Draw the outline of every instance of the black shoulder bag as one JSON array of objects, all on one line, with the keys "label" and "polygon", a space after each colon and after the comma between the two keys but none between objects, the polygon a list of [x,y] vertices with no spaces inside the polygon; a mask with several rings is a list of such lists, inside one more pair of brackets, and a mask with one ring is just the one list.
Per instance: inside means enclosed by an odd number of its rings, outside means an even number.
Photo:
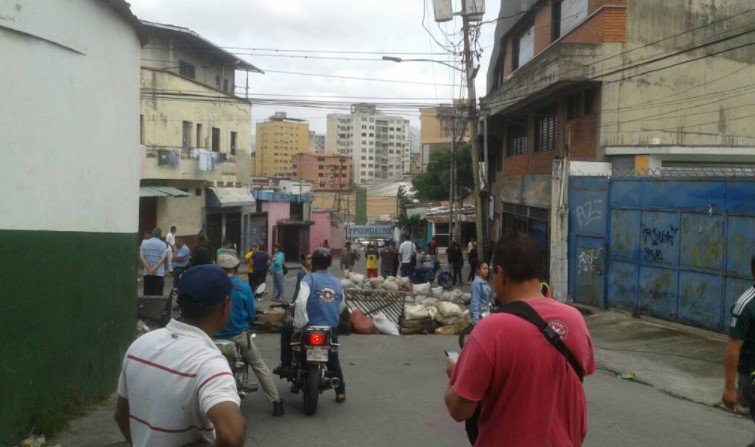
[{"label": "black shoulder bag", "polygon": [[[563,341],[558,333],[540,317],[540,315],[528,304],[524,301],[515,301],[498,309],[495,313],[508,313],[519,317],[535,325],[546,339],[558,352],[562,354],[573,369],[582,383],[584,376],[584,370],[576,358]],[[465,427],[470,443],[474,445],[478,436],[478,421],[482,405],[478,404],[473,416],[465,422]]]}]

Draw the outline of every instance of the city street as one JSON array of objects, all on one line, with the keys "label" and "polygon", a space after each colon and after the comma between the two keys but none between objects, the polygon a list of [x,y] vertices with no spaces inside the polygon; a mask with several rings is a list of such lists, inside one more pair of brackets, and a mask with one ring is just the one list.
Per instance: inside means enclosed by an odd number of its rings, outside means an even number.
[{"label": "city street", "polygon": [[[351,335],[342,338],[342,359],[347,385],[348,400],[343,404],[335,404],[332,391],[322,394],[317,414],[311,418],[303,415],[301,395],[288,394],[287,383],[276,379],[286,406],[286,415],[280,418],[271,417],[271,407],[260,392],[253,393],[241,407],[248,421],[247,445],[282,446],[290,445],[395,446],[405,445],[434,447],[467,445],[463,425],[453,422],[447,414],[442,399],[446,384],[443,349],[455,347],[456,337],[426,336],[404,336],[400,337]],[[644,385],[620,380],[613,375],[600,371],[585,381],[590,421],[586,446],[745,446],[751,439],[755,429],[748,418],[675,398]],[[73,446],[80,447],[109,445],[122,440],[112,419],[112,400],[108,405],[73,423],[71,430],[53,439],[64,447]],[[270,368],[278,363],[278,334],[258,334],[257,343]]]}]

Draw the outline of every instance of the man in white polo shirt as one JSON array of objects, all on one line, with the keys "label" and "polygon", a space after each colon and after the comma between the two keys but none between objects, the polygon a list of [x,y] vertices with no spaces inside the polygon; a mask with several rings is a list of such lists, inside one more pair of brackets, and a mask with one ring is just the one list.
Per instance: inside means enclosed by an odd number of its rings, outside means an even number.
[{"label": "man in white polo shirt", "polygon": [[135,447],[157,447],[180,446],[197,443],[215,446],[243,446],[247,424],[239,409],[240,403],[234,380],[227,361],[215,346],[210,336],[225,327],[232,308],[230,298],[232,283],[224,271],[215,265],[200,265],[187,270],[182,276],[178,292],[178,300],[182,313],[182,321],[171,320],[165,328],[149,332],[132,343],[125,356],[118,386],[118,399],[115,418],[124,437]]}]

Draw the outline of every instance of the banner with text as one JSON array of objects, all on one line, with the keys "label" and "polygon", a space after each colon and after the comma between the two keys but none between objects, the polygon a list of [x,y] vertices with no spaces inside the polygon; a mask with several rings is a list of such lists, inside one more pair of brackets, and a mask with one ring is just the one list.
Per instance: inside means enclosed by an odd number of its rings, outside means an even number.
[{"label": "banner with text", "polygon": [[389,225],[348,225],[346,228],[346,238],[363,239],[393,239],[394,231],[394,227]]}]

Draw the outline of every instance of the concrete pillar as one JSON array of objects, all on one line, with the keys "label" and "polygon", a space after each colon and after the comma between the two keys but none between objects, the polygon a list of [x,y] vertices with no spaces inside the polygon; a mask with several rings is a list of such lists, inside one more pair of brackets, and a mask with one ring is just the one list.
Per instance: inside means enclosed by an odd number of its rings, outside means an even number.
[{"label": "concrete pillar", "polygon": [[569,233],[568,222],[568,189],[569,167],[568,159],[557,159],[553,162],[550,216],[551,225],[550,232],[550,285],[553,298],[563,302],[567,302],[568,292],[568,237]]}]

